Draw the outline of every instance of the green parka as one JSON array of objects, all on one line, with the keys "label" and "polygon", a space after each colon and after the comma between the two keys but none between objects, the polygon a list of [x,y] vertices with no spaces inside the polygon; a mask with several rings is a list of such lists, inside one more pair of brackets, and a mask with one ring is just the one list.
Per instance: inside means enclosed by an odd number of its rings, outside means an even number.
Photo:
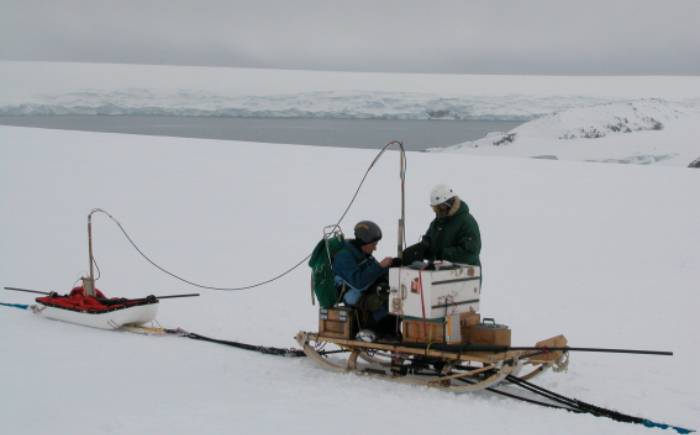
[{"label": "green parka", "polygon": [[408,247],[404,252],[403,259],[404,264],[409,264],[417,260],[447,260],[453,262],[481,266],[480,258],[481,242],[479,227],[473,216],[469,213],[469,209],[466,203],[458,199],[459,204],[456,212],[444,217],[436,217],[431,223],[421,243]]}]

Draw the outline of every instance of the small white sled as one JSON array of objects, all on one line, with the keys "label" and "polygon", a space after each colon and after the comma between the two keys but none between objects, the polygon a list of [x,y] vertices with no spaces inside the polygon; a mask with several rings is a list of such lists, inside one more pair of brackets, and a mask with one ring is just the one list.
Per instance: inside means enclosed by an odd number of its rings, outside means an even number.
[{"label": "small white sled", "polygon": [[133,306],[117,308],[109,311],[98,312],[78,311],[69,309],[46,305],[39,302],[31,307],[33,312],[47,318],[96,328],[112,330],[128,325],[141,325],[153,321],[157,315],[159,303],[156,299],[155,301]]}]

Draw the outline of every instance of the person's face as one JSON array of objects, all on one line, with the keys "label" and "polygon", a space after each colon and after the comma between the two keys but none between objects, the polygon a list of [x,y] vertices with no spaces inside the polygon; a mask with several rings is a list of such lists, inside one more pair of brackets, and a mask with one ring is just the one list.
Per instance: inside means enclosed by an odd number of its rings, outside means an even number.
[{"label": "person's face", "polygon": [[371,254],[375,251],[377,247],[378,241],[372,243],[363,245],[361,247],[362,252],[366,254]]},{"label": "person's face", "polygon": [[446,202],[433,206],[432,207],[432,208],[437,215],[440,216],[446,216],[448,213],[451,207],[447,202]]}]

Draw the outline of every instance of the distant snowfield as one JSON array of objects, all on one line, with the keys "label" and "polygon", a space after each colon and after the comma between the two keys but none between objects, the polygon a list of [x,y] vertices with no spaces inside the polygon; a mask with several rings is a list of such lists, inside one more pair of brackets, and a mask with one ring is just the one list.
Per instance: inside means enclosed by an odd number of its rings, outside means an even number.
[{"label": "distant snowfield", "polygon": [[[511,326],[515,345],[528,345],[555,334],[564,333],[572,345],[672,350],[674,357],[574,353],[568,373],[547,373],[536,381],[544,387],[620,411],[691,428],[700,429],[700,350],[696,339],[700,258],[700,201],[700,171],[654,166],[615,165],[440,153],[408,153],[406,228],[410,243],[418,240],[431,218],[426,196],[434,183],[447,182],[468,202],[482,229],[485,279],[481,312]],[[87,267],[86,216],[92,207],[102,207],[116,216],[146,253],[163,265],[192,280],[220,286],[245,285],[271,277],[304,257],[320,237],[322,226],[336,222],[377,151],[0,127],[0,285],[66,292]],[[13,308],[0,307],[0,392],[3,433],[14,434],[211,434],[254,433],[355,434],[359,429],[380,433],[457,433],[540,434],[565,429],[565,433],[651,433],[647,428],[527,405],[485,393],[457,395],[325,371],[307,360],[272,357],[179,338],[160,338],[97,330],[46,320]],[[163,326],[184,328],[207,336],[291,348],[296,331],[316,329],[317,308],[310,305],[308,268],[304,265],[285,278],[255,290],[231,293],[204,292],[201,298],[163,301],[158,319]],[[103,274],[97,285],[109,295],[131,297],[193,291],[142,261],[113,224],[99,214],[94,221],[95,256]],[[377,256],[393,255],[399,211],[398,154],[390,151],[377,163],[343,225],[347,232],[358,219],[374,219],[386,232]],[[32,303],[31,295],[0,290],[0,302]],[[615,147],[624,137],[658,133],[655,129],[594,139]],[[561,131],[550,117],[550,132]]]}]

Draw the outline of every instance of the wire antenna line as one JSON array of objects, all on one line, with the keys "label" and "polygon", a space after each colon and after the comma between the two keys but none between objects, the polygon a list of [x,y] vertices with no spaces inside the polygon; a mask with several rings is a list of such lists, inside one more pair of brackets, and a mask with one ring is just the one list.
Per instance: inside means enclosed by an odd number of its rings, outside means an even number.
[{"label": "wire antenna line", "polygon": [[[195,287],[208,290],[221,291],[242,291],[262,286],[275,281],[287,275],[296,269],[310,258],[310,253],[286,270],[268,279],[253,284],[237,287],[220,287],[201,284],[187,279],[172,272],[157,263],[144,253],[142,249],[137,245],[119,221],[108,212],[100,208],[91,209],[90,215],[97,213],[101,213],[105,215],[114,222],[134,249],[149,263],[157,269],[166,274],[182,282]],[[404,184],[406,168],[406,160],[404,147],[402,142],[398,141],[391,141],[382,148],[372,161],[366,170],[359,184],[347,206],[334,226],[334,228],[339,228],[341,223],[353,205],[369,173],[380,158],[389,147],[393,145],[398,145],[401,155],[401,178],[402,194]]]}]

